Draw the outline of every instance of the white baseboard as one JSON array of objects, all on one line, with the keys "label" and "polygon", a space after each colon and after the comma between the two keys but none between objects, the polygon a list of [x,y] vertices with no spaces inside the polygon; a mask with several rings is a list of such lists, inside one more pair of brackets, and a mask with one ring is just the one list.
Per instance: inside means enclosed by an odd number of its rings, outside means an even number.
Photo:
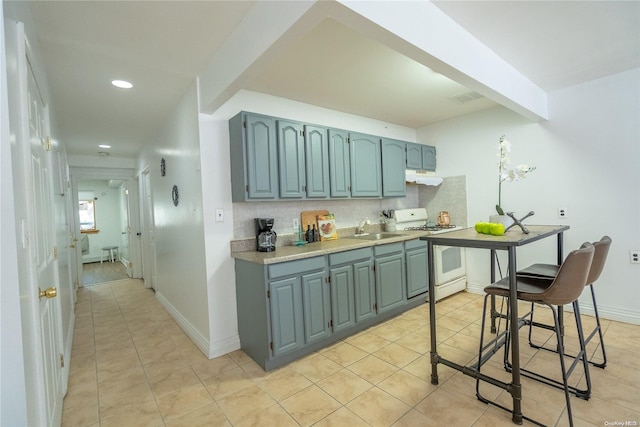
[{"label": "white baseboard", "polygon": [[187,335],[191,338],[194,343],[204,354],[208,356],[210,352],[209,349],[209,340],[200,333],[161,293],[156,291],[156,297],[162,305],[172,316],[176,322]]},{"label": "white baseboard", "polygon": [[[624,309],[598,304],[598,312],[601,319],[613,320],[633,324],[640,325],[640,312],[636,310],[632,310]],[[595,314],[591,298],[586,298],[589,302],[581,302],[580,305],[581,313],[587,315],[594,316]],[[484,287],[488,286],[485,284],[475,284],[467,282],[467,292],[477,294],[484,295]],[[564,309],[568,311],[572,311],[571,306],[565,306]],[[590,292],[587,288],[584,292]]]},{"label": "white baseboard", "polygon": [[156,297],[162,305],[171,315],[181,328],[192,340],[197,347],[210,359],[232,352],[236,350],[240,349],[240,344],[239,335],[237,335],[213,342],[210,342],[208,338],[204,337],[163,295],[156,291]]},{"label": "white baseboard", "polygon": [[209,350],[208,357],[210,359],[224,355],[240,349],[241,348],[240,344],[239,335],[237,334],[234,336],[230,337],[220,340],[211,343],[211,346]]}]

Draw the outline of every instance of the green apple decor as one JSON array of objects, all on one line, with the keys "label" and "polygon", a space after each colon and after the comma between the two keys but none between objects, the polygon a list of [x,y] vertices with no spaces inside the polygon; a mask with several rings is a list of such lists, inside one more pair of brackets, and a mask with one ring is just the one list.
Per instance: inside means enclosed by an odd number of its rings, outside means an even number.
[{"label": "green apple decor", "polygon": [[485,234],[499,236],[503,235],[505,232],[505,228],[504,224],[500,223],[495,223],[479,222],[475,224],[475,231],[481,234]]}]

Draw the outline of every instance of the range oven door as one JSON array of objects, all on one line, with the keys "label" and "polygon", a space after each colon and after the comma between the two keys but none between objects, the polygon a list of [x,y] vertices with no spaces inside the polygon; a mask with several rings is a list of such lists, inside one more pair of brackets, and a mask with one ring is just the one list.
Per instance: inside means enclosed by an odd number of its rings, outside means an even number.
[{"label": "range oven door", "polygon": [[436,245],[434,248],[435,268],[436,276],[436,286],[440,285],[462,277],[466,275],[466,268],[465,263],[464,248],[456,247],[440,246]]}]

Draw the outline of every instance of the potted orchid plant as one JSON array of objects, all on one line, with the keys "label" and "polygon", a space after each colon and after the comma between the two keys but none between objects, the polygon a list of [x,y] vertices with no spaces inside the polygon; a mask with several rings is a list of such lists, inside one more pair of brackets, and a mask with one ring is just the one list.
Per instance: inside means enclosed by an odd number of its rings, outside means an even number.
[{"label": "potted orchid plant", "polygon": [[510,182],[514,182],[519,180],[525,178],[526,174],[535,170],[535,166],[530,166],[522,163],[513,169],[507,169],[510,162],[511,144],[504,135],[500,137],[498,149],[498,166],[499,170],[498,181],[498,203],[496,206],[496,212],[501,216],[505,215],[501,202],[502,190],[502,183],[506,181]]}]

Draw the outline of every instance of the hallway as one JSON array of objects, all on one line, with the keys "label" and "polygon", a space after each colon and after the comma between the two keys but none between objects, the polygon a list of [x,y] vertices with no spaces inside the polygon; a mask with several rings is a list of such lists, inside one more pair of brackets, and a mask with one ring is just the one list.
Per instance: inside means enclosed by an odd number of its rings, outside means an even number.
[{"label": "hallway", "polygon": [[[265,372],[241,351],[208,360],[183,332],[140,280],[121,280],[79,289],[68,392],[64,402],[62,426],[350,426],[454,426],[458,427],[511,426],[510,414],[476,400],[474,379],[439,365],[440,385],[430,385],[428,305],[421,306],[275,371]],[[606,370],[591,368],[594,391],[589,402],[573,398],[572,405],[576,426],[602,426],[607,421],[640,421],[640,385],[637,374],[640,364],[640,326],[604,321],[605,337],[609,362]],[[482,302],[481,296],[462,292],[437,304],[439,349],[446,357],[463,362],[476,357]],[[524,413],[552,426],[567,426],[563,392],[524,379]],[[521,351],[523,362],[547,373],[558,371],[557,357],[549,352],[536,351],[523,344]],[[488,385],[481,389],[492,399],[506,403],[506,393]],[[493,375],[505,377],[498,354],[485,367]],[[582,375],[576,367],[576,378]]]}]

